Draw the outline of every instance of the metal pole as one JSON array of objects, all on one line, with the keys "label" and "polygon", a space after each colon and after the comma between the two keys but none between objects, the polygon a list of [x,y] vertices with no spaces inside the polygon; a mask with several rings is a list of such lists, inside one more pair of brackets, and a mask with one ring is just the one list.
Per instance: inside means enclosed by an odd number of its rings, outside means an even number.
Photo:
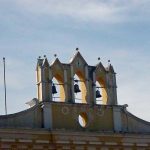
[{"label": "metal pole", "polygon": [[5,115],[7,115],[7,108],[6,95],[6,82],[5,69],[5,57],[3,57],[3,61],[4,69],[4,85],[5,97]]}]

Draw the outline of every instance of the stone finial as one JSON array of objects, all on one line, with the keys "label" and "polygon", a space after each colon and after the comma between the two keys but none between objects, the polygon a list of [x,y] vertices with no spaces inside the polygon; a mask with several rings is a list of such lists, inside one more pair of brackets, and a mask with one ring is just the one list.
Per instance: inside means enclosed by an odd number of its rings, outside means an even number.
[{"label": "stone finial", "polygon": [[76,51],[79,51],[79,48],[76,48]]},{"label": "stone finial", "polygon": [[108,67],[110,64],[110,60],[108,60]]},{"label": "stone finial", "polygon": [[55,59],[57,56],[57,54],[54,54]]}]

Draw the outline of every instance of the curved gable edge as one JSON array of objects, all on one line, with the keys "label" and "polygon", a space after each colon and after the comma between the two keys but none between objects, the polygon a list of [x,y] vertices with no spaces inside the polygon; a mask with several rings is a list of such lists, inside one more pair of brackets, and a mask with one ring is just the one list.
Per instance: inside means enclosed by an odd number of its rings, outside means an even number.
[{"label": "curved gable edge", "polygon": [[12,114],[6,115],[1,115],[0,118],[0,128],[41,128],[42,126],[42,110],[40,104],[39,104],[37,105],[36,105],[30,108],[23,111]]},{"label": "curved gable edge", "polygon": [[145,133],[150,133],[150,122],[144,120],[137,117],[131,113],[126,110],[124,110],[124,112],[126,116],[127,122],[127,126],[128,132]]}]

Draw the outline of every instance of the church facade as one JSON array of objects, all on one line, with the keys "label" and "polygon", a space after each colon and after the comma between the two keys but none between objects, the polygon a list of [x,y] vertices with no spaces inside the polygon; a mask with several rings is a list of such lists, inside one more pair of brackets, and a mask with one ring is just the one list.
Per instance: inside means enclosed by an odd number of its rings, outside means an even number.
[{"label": "church facade", "polygon": [[126,110],[127,105],[118,105],[117,96],[116,74],[110,62],[106,68],[101,62],[94,66],[89,66],[78,50],[68,64],[62,63],[57,58],[50,64],[45,55],[44,58],[39,57],[37,61],[36,71],[37,85],[37,97],[28,102],[30,108],[21,112],[13,114],[0,116],[0,149],[23,149],[27,150],[32,149],[57,150],[133,150],[150,150],[150,123],[139,118],[138,118]]}]

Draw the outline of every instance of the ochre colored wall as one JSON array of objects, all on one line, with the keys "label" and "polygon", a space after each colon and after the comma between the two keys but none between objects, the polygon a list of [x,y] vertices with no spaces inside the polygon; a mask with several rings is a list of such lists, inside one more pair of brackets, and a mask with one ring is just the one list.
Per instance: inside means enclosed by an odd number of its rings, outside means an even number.
[{"label": "ochre colored wall", "polygon": [[42,108],[38,106],[33,107],[24,111],[17,113],[8,115],[0,116],[0,128],[4,127],[5,128],[41,128],[42,126],[42,120],[43,122],[42,115],[43,115],[42,112]]},{"label": "ochre colored wall", "polygon": [[125,109],[121,109],[121,118],[122,130],[123,132],[138,133],[148,133],[149,135],[150,131],[150,122],[148,122],[137,117],[130,113]]},{"label": "ochre colored wall", "polygon": [[[56,128],[67,129],[80,130],[101,131],[99,130],[104,131],[113,131],[113,123],[112,108],[107,106],[97,106],[91,107],[90,105],[84,104],[69,104],[57,103],[53,103],[52,106],[52,123],[53,128],[58,129]],[[83,112],[87,114],[87,126],[84,128],[80,126],[78,118],[81,113],[83,113]]]}]

